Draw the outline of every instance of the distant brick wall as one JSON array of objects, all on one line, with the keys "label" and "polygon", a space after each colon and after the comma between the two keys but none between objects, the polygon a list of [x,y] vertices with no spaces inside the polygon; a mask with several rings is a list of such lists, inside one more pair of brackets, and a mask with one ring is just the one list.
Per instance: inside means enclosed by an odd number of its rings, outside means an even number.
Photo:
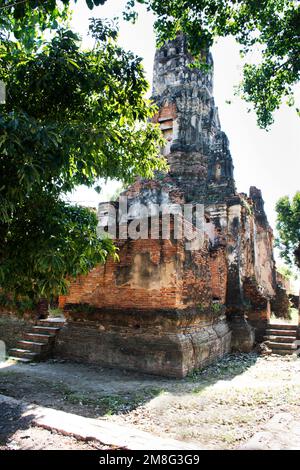
[{"label": "distant brick wall", "polygon": [[32,320],[25,320],[14,316],[9,314],[5,314],[1,313],[0,316],[0,340],[4,341],[6,345],[6,350],[10,349],[16,346],[17,341],[21,339],[24,333],[32,326],[33,322]]},{"label": "distant brick wall", "polygon": [[276,273],[277,283],[280,285],[289,293],[291,292],[291,284],[290,280],[285,277],[280,273],[277,270]]},{"label": "distant brick wall", "polygon": [[289,297],[285,288],[284,288],[279,284],[278,283],[276,290],[276,294],[271,303],[272,312],[274,313],[277,318],[281,318],[288,319],[290,318],[290,302]]}]

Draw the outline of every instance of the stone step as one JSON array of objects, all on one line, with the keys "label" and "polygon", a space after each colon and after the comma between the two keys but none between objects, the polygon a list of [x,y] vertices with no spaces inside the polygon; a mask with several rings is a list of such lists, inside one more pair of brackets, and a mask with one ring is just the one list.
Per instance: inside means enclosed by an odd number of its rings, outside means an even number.
[{"label": "stone step", "polygon": [[298,327],[298,325],[282,324],[268,324],[269,328],[279,330],[292,330],[297,331]]},{"label": "stone step", "polygon": [[32,352],[34,352],[40,354],[47,351],[48,349],[48,345],[47,343],[37,342],[26,340],[21,340],[17,342],[17,346],[18,346],[22,349],[26,349]]},{"label": "stone step", "polygon": [[59,332],[60,328],[58,327],[40,326],[34,326],[31,331],[34,333],[40,333],[50,335],[54,335]]},{"label": "stone step", "polygon": [[38,354],[25,349],[14,348],[10,350],[10,354],[15,357],[25,358],[26,359],[33,360],[37,358],[38,356]]},{"label": "stone step", "polygon": [[37,320],[37,326],[54,327],[60,328],[64,325],[65,321],[64,319],[53,319],[55,320],[47,319]]},{"label": "stone step", "polygon": [[266,336],[292,336],[290,335],[296,336],[296,330],[295,332],[290,330],[281,330],[271,329],[267,329],[266,332]]},{"label": "stone step", "polygon": [[31,361],[31,359],[23,358],[21,357],[9,356],[9,359],[15,361],[23,363],[30,363]]},{"label": "stone step", "polygon": [[271,335],[267,336],[264,336],[264,340],[267,341],[271,341],[279,343],[292,343],[296,341],[296,336],[282,336]]},{"label": "stone step", "polygon": [[52,342],[54,340],[55,336],[53,335],[38,333],[25,333],[24,335],[24,339],[33,342],[39,342],[44,344],[48,344]]},{"label": "stone step", "polygon": [[295,354],[295,351],[290,349],[277,349],[275,350],[274,348],[273,353],[273,354],[280,355],[291,355]]},{"label": "stone step", "polygon": [[282,343],[270,341],[265,341],[266,345],[273,350],[278,349],[298,350],[298,346],[293,343]]}]

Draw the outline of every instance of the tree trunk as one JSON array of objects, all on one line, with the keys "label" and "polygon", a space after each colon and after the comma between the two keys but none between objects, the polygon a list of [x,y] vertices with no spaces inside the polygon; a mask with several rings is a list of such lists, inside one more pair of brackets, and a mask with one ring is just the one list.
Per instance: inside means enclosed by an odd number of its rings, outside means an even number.
[{"label": "tree trunk", "polygon": [[44,319],[48,317],[48,301],[45,299],[40,299],[38,303],[37,308],[38,319]]}]

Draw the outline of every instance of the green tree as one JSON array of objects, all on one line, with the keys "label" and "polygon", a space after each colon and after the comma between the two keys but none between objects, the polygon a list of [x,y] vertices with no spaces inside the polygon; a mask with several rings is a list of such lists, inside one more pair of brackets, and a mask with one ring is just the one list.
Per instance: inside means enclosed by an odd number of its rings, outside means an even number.
[{"label": "green tree", "polygon": [[281,106],[284,99],[290,106],[294,105],[294,91],[293,86],[299,81],[300,73],[300,2],[292,0],[143,0],[129,0],[127,4],[126,18],[135,20],[136,16],[136,4],[143,4],[157,16],[155,27],[158,37],[159,43],[175,38],[179,32],[186,33],[190,50],[196,57],[203,50],[209,48],[218,37],[233,36],[241,46],[241,53],[245,55],[252,50],[259,50],[261,54],[261,61],[257,64],[245,64],[244,69],[244,75],[240,90],[244,99],[253,105],[258,117],[258,124],[265,129],[273,122],[273,112]]},{"label": "green tree", "polygon": [[13,299],[29,298],[35,302],[41,297],[50,299],[67,292],[69,279],[80,274],[87,274],[96,264],[104,262],[109,254],[116,255],[116,249],[110,239],[99,240],[96,233],[97,221],[96,214],[86,208],[68,205],[49,194],[43,193],[36,193],[25,202],[16,208],[8,227],[4,224],[0,224],[0,236],[4,243],[0,249],[1,266],[0,273],[1,277],[0,284],[8,294],[13,294]]},{"label": "green tree", "polygon": [[278,238],[276,242],[277,245],[280,249],[282,258],[291,266],[296,260],[296,264],[300,267],[300,192],[297,192],[291,201],[287,196],[281,198],[276,205],[277,217],[277,224]]},{"label": "green tree", "polygon": [[290,267],[286,265],[282,265],[277,268],[277,270],[283,277],[285,279],[289,281],[296,277],[295,276],[295,275]]},{"label": "green tree", "polygon": [[64,202],[64,195],[80,184],[93,186],[98,178],[116,178],[128,183],[138,174],[150,178],[155,169],[163,169],[166,163],[158,157],[162,140],[159,128],[149,121],[155,109],[144,97],[148,87],[140,59],[118,47],[116,40],[118,31],[115,26],[99,20],[92,20],[89,33],[96,39],[93,50],[81,50],[78,35],[56,24],[57,29],[48,41],[42,40],[37,19],[32,20],[35,28],[12,38],[9,32],[17,23],[8,14],[6,26],[2,28],[0,47],[0,79],[6,83],[6,102],[0,106],[0,288],[19,296],[28,296],[35,299],[54,296],[65,291],[69,277],[88,272],[95,264],[105,260],[108,254],[116,254],[112,241],[96,239],[96,216],[89,210],[68,205]]},{"label": "green tree", "polygon": [[[169,39],[174,39],[178,33],[182,32],[186,35],[191,53],[197,57],[201,51],[208,49],[218,37],[233,36],[241,46],[241,53],[244,57],[249,51],[258,50],[261,54],[261,61],[256,64],[246,63],[240,90],[242,97],[255,108],[259,127],[266,128],[272,124],[274,111],[279,108],[284,100],[290,106],[294,106],[299,115],[300,112],[294,101],[294,86],[298,83],[300,74],[300,2],[296,0],[128,0],[124,15],[126,19],[135,21],[137,14],[137,4],[143,4],[156,15],[155,27],[159,45]],[[18,34],[24,33],[23,22],[30,15],[32,29],[37,22],[43,26],[57,20],[64,12],[57,9],[58,1],[53,0],[40,2],[35,0],[25,0],[17,5],[6,9],[14,19],[14,24]],[[113,0],[85,0],[90,9]],[[68,7],[70,0],[63,0],[63,4]],[[0,0],[0,5],[12,2]]]}]

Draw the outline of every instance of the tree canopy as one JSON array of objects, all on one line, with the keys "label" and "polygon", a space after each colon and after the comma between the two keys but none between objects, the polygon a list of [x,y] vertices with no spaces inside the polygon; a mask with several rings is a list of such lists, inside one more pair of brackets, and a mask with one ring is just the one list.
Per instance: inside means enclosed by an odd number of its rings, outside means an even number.
[{"label": "tree canopy", "polygon": [[209,48],[218,37],[233,36],[240,45],[242,54],[246,55],[249,51],[258,50],[261,54],[261,61],[256,64],[247,63],[244,67],[244,75],[240,90],[242,96],[247,102],[252,103],[257,114],[258,124],[265,129],[273,122],[273,112],[281,106],[284,99],[290,106],[294,105],[294,91],[293,86],[299,81],[300,75],[300,2],[292,0],[143,0],[128,0],[125,16],[129,19],[136,19],[136,4],[143,4],[157,16],[155,26],[159,43],[175,37],[180,31],[186,34],[191,52],[196,55],[203,49]]},{"label": "tree canopy", "polygon": [[[273,122],[274,111],[279,108],[284,101],[290,106],[295,106],[297,113],[300,113],[294,98],[294,87],[299,82],[300,72],[300,2],[296,0],[128,0],[123,16],[128,20],[135,20],[137,16],[137,5],[141,4],[156,15],[155,28],[159,45],[167,40],[175,38],[179,31],[186,35],[191,53],[198,57],[199,52],[210,47],[218,37],[233,36],[241,46],[241,53],[246,56],[249,51],[257,50],[262,56],[257,64],[245,63],[240,92],[243,98],[255,108],[259,127],[268,128]],[[57,22],[66,12],[71,0],[50,0],[46,1],[26,0],[15,2],[8,0],[0,0],[0,8],[13,20],[15,33],[20,36],[24,35],[24,20],[32,31],[37,24],[43,28]],[[86,0],[86,4],[91,10],[112,0]],[[5,19],[0,20],[0,25],[5,23]],[[59,9],[60,3],[65,7]]]},{"label": "tree canopy", "polygon": [[[10,15],[1,31],[0,54],[0,79],[6,83],[6,102],[0,106],[0,287],[16,295],[25,295],[34,298],[55,296],[66,289],[68,278],[87,272],[110,253],[115,255],[115,248],[110,240],[99,240],[96,235],[97,218],[90,210],[71,206],[64,201],[65,194],[80,184],[92,186],[99,177],[116,178],[128,183],[137,175],[151,177],[154,170],[165,168],[165,162],[158,156],[162,140],[159,128],[149,121],[155,110],[145,96],[148,86],[141,63],[141,59],[122,49],[116,44],[117,30],[115,25],[99,20],[92,20],[89,30],[95,41],[93,50],[81,50],[78,36],[59,23],[51,26],[56,30],[46,42],[39,33],[39,23],[32,20],[34,28],[12,38],[10,33],[17,24]],[[47,12],[43,18],[48,26],[49,16]]]},{"label": "tree canopy", "polygon": [[[259,126],[266,129],[272,124],[274,111],[279,108],[284,100],[290,106],[295,106],[297,112],[300,113],[294,98],[294,86],[299,82],[300,72],[300,2],[296,0],[128,0],[124,13],[124,18],[135,21],[137,14],[137,4],[145,5],[156,16],[155,27],[159,45],[167,40],[175,38],[178,32],[183,32],[187,37],[190,50],[196,57],[202,51],[210,47],[218,37],[233,36],[241,46],[241,54],[246,55],[249,51],[258,50],[262,59],[256,64],[246,63],[240,90],[241,95],[247,102],[252,104],[256,112]],[[65,9],[58,10],[59,0],[40,1],[36,0],[26,0],[16,3],[10,1],[0,0],[0,4],[14,21],[14,30],[22,36],[24,20],[30,19],[31,30],[37,23],[44,28],[66,14],[70,0],[62,0]],[[113,0],[86,0],[86,4],[91,9]]]},{"label": "tree canopy", "polygon": [[290,265],[296,263],[300,269],[300,192],[297,192],[292,200],[287,196],[281,198],[276,205],[277,217],[277,229],[279,236],[277,240],[277,245],[280,249],[282,258]]}]

